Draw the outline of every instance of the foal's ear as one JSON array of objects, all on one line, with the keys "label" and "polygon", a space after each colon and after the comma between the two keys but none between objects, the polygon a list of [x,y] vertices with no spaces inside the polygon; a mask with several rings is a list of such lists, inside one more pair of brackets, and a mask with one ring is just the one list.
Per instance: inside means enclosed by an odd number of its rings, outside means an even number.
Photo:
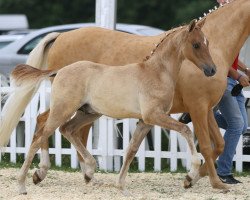
[{"label": "foal's ear", "polygon": [[206,19],[205,17],[204,19],[200,21],[197,23],[197,27],[199,27],[201,29],[205,23]]},{"label": "foal's ear", "polygon": [[194,19],[189,23],[188,27],[188,31],[191,32],[192,32],[195,27],[196,23],[196,20]]}]

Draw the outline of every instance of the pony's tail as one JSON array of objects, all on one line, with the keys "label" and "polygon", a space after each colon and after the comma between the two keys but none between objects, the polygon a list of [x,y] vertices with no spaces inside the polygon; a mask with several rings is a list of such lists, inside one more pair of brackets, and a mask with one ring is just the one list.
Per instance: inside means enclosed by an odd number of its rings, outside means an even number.
[{"label": "pony's tail", "polygon": [[21,64],[15,67],[15,69],[11,72],[11,76],[10,77],[14,85],[14,87],[18,88],[21,87],[29,87],[32,85],[36,88],[39,86],[41,81],[47,78],[56,74],[57,72],[57,70],[42,70],[38,69],[26,64]]},{"label": "pony's tail", "polygon": [[[48,48],[45,48],[58,37],[60,33],[50,33],[40,41],[40,43],[32,50],[26,63],[29,65],[35,66],[38,69],[31,70],[27,65],[26,67],[30,69],[24,70],[24,67],[18,66],[12,73],[11,86],[14,86],[14,91],[10,95],[5,104],[2,111],[2,117],[0,127],[0,147],[6,146],[9,140],[11,134],[14,128],[16,127],[21,116],[24,112],[26,107],[36,92],[40,83],[39,81],[35,84],[31,84],[31,80],[35,81],[35,77],[41,69],[45,68],[46,64]],[[27,71],[32,71],[33,80],[28,74]],[[28,80],[23,80],[28,77]],[[19,76],[18,73],[23,74]],[[33,72],[37,70],[37,73]]]}]

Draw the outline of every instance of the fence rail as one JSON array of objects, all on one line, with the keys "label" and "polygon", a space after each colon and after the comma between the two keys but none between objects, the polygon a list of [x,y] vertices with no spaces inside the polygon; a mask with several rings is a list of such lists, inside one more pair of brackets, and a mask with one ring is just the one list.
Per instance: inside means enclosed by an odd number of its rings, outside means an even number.
[{"label": "fence rail", "polygon": [[[135,129],[136,124],[136,120],[131,119],[117,120],[103,116],[95,123],[93,128],[91,128],[88,140],[87,148],[91,154],[97,157],[99,168],[103,170],[112,170],[116,171],[120,170],[121,164],[132,133]],[[143,140],[143,141],[136,155],[139,170],[144,171],[146,166],[147,158],[153,159],[154,165],[154,171],[160,171],[167,166],[162,165],[163,159],[167,159],[169,167],[171,171],[176,171],[178,167],[178,160],[182,160],[182,165],[189,169],[191,164],[190,153],[185,140],[179,134],[174,131],[169,131],[163,130],[156,125],[152,130],[153,149],[149,149],[148,140]],[[40,88],[26,109],[24,114],[20,120],[18,127],[13,132],[8,147],[6,147],[5,152],[10,154],[10,161],[16,164],[17,158],[17,154],[22,154],[26,155],[31,143],[36,124],[36,118],[38,114],[46,111],[49,104],[48,99],[50,92],[50,86],[47,82],[43,82]],[[59,131],[57,130],[54,137],[54,147],[49,149],[49,153],[55,155],[55,163],[58,167],[62,165],[62,157],[69,154],[71,162],[71,168],[77,168],[78,166],[77,153],[73,146],[66,148],[62,146],[62,137]],[[243,144],[242,137],[237,147],[236,153],[233,160],[236,161],[236,171],[241,172],[243,171],[243,162],[250,162],[250,155],[243,155]],[[12,91],[12,87],[1,87],[0,90],[1,95]],[[122,132],[122,142],[120,145],[117,138]],[[246,97],[250,97],[250,92],[245,92]],[[174,118],[178,118],[178,114],[172,115]],[[189,125],[192,130],[192,124],[189,124]],[[0,155],[0,163],[2,158]],[[0,107],[1,110],[3,103]]]}]

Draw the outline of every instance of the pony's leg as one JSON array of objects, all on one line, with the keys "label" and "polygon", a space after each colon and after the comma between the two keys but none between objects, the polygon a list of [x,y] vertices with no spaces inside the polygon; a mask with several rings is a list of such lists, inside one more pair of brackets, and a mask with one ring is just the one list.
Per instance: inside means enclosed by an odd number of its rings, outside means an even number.
[{"label": "pony's leg", "polygon": [[146,112],[149,113],[145,116],[146,123],[158,125],[162,127],[170,130],[174,130],[180,133],[186,140],[191,152],[191,168],[187,175],[185,180],[184,181],[184,187],[187,188],[191,187],[191,181],[196,177],[199,172],[201,161],[197,152],[191,130],[190,130],[188,126],[174,119],[169,116],[162,110],[158,109],[159,110],[155,110],[152,112]]},{"label": "pony's leg", "polygon": [[[36,184],[37,184],[44,180],[50,167],[49,148],[49,144],[48,140],[44,140],[42,143],[41,148],[41,154],[39,166],[40,168],[35,171],[33,175],[33,183]],[[92,124],[88,124],[84,126],[84,127],[77,131],[82,142],[86,148],[88,136],[90,128],[91,128]],[[37,124],[39,130],[39,127],[43,127],[48,117],[49,113],[50,110],[47,110],[47,111],[41,114],[37,117]],[[78,152],[77,152],[80,165],[82,172],[85,178],[85,165],[84,160]],[[76,115],[77,116],[78,116],[84,113],[83,112],[79,110]]]},{"label": "pony's leg", "polygon": [[[92,125],[93,124],[88,124],[78,130],[76,134],[79,136],[80,140],[85,147],[86,149],[87,143],[87,142],[89,134],[90,129]],[[84,160],[78,152],[77,151],[78,158],[80,165],[81,170],[84,175],[85,175],[85,165]]]},{"label": "pony's leg", "polygon": [[[33,175],[33,183],[36,184],[40,183],[43,179],[44,180],[47,174],[47,172],[51,165],[50,163],[49,152],[49,144],[48,140],[44,140],[41,145],[41,153],[40,158],[39,169],[36,170]],[[47,110],[47,111],[41,114],[37,117],[37,127],[38,131],[41,127],[44,127],[44,125],[49,115],[49,110]]]},{"label": "pony's leg", "polygon": [[[21,171],[19,179],[19,190],[21,194],[26,194],[25,183],[26,176],[30,165],[33,159],[35,154],[39,148],[40,148],[42,143],[47,140],[48,140],[49,136],[53,134],[56,129],[57,128],[66,122],[74,113],[77,106],[77,103],[73,104],[73,102],[65,101],[58,101],[52,105],[54,106],[52,107],[48,118],[46,122],[44,127],[40,129],[37,132],[34,136],[32,144],[30,150],[26,159],[21,169]],[[61,109],[63,106],[68,108],[64,110]]]},{"label": "pony's leg", "polygon": [[82,127],[90,124],[101,116],[100,114],[85,114],[81,111],[78,111],[74,117],[66,123],[60,127],[60,131],[68,141],[72,143],[82,158],[82,159],[84,163],[84,174],[85,182],[88,183],[93,177],[94,172],[96,168],[96,162],[93,156],[87,151],[78,134],[77,134],[80,128],[82,128]]},{"label": "pony's leg", "polygon": [[229,186],[221,182],[221,180],[219,179],[215,169],[214,162],[215,156],[214,151],[213,151],[211,142],[210,137],[208,125],[208,120],[209,118],[209,123],[212,123],[211,126],[215,134],[213,134],[214,140],[217,145],[217,149],[218,153],[220,152],[223,145],[223,141],[222,143],[220,138],[218,141],[216,141],[217,139],[221,137],[219,135],[219,130],[218,126],[215,121],[214,117],[212,117],[212,111],[210,111],[208,116],[208,110],[196,105],[196,109],[190,110],[190,112],[192,119],[195,133],[199,143],[200,150],[202,154],[205,159],[206,164],[204,166],[202,170],[202,175],[199,171],[199,175],[194,178],[191,182],[191,184],[194,184],[198,179],[204,175],[204,172],[206,168],[209,175],[210,182],[213,188],[228,191],[229,187]]},{"label": "pony's leg", "polygon": [[22,194],[27,194],[26,188],[25,186],[25,182],[29,168],[36,153],[40,148],[41,146],[42,140],[42,136],[43,138],[47,138],[51,135],[52,135],[56,128],[52,128],[48,129],[49,128],[41,127],[35,134],[32,143],[26,158],[21,168],[18,180],[19,193]]},{"label": "pony's leg", "polygon": [[125,193],[125,180],[129,167],[129,166],[133,159],[142,141],[153,126],[146,124],[141,120],[139,120],[138,125],[137,123],[136,129],[131,139],[128,147],[126,152],[125,159],[123,163],[122,167],[119,174],[119,177],[117,185],[119,189],[123,190]]},{"label": "pony's leg", "polygon": [[[143,118],[143,119],[145,123],[154,125],[158,125],[164,128],[174,130],[180,132],[182,136],[186,139],[192,154],[191,163],[191,169],[187,176],[187,180],[185,180],[184,185],[185,183],[184,187],[186,188],[190,187],[191,181],[196,175],[199,171],[200,164],[201,162],[194,144],[192,133],[188,126],[177,121],[166,114],[163,110],[155,109],[156,110],[152,110],[148,111],[146,115],[144,113]],[[121,189],[125,190],[125,178],[129,165],[133,158],[136,152],[139,147],[140,143],[146,134],[142,135],[140,139],[140,133],[138,132],[138,133],[133,135],[131,141],[132,145],[130,144],[128,149],[127,151],[126,160],[129,159],[129,162],[125,161],[123,164],[121,172],[120,172],[118,185]],[[138,136],[139,140],[137,138]]]},{"label": "pony's leg", "polygon": [[[212,157],[214,161],[216,160],[219,155],[223,152],[224,147],[224,143],[225,143],[223,138],[221,134],[217,123],[215,119],[213,110],[210,110],[208,113],[208,125],[210,137],[214,145],[214,147]],[[208,171],[206,166],[206,162],[201,166],[200,171],[200,176],[203,177],[207,175],[208,175]]]}]

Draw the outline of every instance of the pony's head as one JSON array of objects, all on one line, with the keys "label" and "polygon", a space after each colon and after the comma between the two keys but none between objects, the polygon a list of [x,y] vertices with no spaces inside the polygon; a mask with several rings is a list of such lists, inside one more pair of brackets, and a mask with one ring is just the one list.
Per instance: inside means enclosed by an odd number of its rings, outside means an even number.
[{"label": "pony's head", "polygon": [[192,20],[185,30],[184,29],[186,36],[184,40],[183,39],[184,45],[182,51],[184,57],[194,63],[197,67],[203,71],[206,76],[213,76],[216,72],[216,66],[213,61],[209,51],[209,43],[207,39],[201,30],[201,29],[205,22],[205,19],[196,24],[196,20]]}]

